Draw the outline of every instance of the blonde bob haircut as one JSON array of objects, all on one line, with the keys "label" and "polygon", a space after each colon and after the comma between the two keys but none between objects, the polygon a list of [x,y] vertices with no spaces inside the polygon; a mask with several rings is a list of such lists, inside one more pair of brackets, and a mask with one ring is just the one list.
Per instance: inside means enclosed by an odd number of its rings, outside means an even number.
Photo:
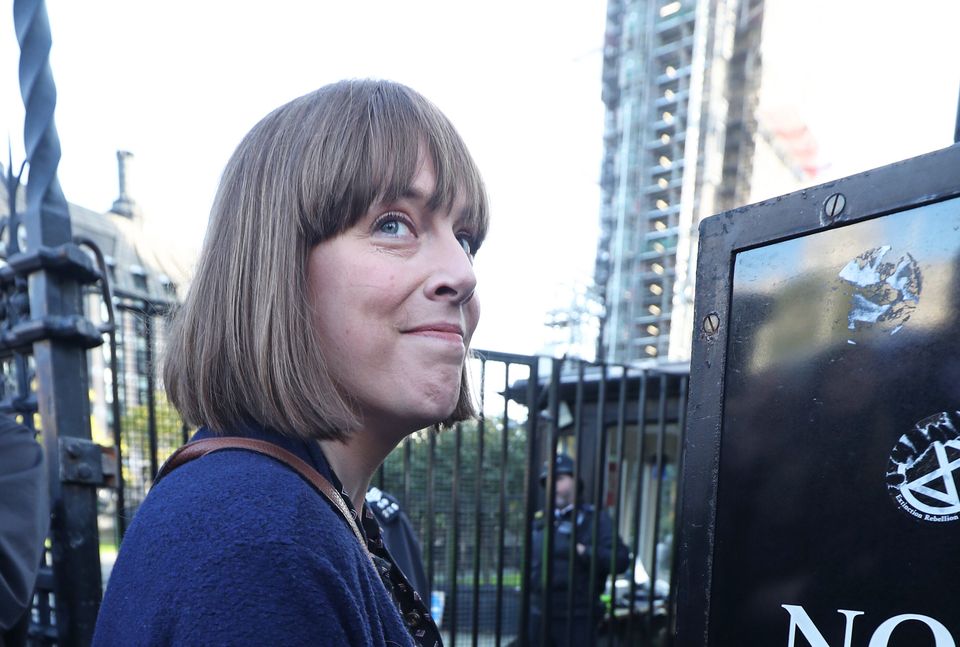
[{"label": "blonde bob haircut", "polygon": [[[421,95],[398,83],[370,80],[350,80],[332,84],[294,100],[267,115],[243,139],[226,166],[216,196],[197,269],[186,300],[173,319],[164,362],[164,381],[169,398],[188,425],[206,425],[220,434],[245,421],[254,421],[293,438],[345,440],[360,423],[360,415],[334,382],[321,351],[307,298],[306,273],[308,253],[320,242],[340,234],[357,222],[375,204],[398,200],[411,185],[419,167],[421,151],[430,155],[436,174],[436,188],[429,207],[451,209],[456,197],[465,199],[469,226],[476,234],[476,250],[486,233],[489,207],[482,179],[464,143],[447,118]],[[446,424],[466,419],[476,413],[464,367],[458,404]]]}]

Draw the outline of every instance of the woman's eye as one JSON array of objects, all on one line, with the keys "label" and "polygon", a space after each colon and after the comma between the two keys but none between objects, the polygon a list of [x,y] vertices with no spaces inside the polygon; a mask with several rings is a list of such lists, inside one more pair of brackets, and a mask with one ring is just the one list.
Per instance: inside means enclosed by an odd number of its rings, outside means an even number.
[{"label": "woman's eye", "polygon": [[475,252],[474,249],[474,245],[472,236],[466,233],[462,233],[457,235],[457,239],[461,246],[468,255],[473,256]]},{"label": "woman's eye", "polygon": [[386,216],[377,223],[377,231],[392,237],[398,237],[407,235],[411,233],[411,228],[404,220],[397,216]]}]

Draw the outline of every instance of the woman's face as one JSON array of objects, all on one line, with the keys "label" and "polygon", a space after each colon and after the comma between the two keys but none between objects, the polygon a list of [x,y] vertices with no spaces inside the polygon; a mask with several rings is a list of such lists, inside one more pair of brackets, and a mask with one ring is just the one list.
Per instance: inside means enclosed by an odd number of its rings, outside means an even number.
[{"label": "woman's face", "polygon": [[449,417],[457,404],[465,353],[480,316],[470,246],[477,233],[468,229],[463,213],[464,203],[458,198],[450,212],[429,210],[427,203],[435,188],[434,165],[427,159],[423,161],[409,191],[395,203],[374,205],[356,224],[338,236],[318,244],[309,254],[307,276],[310,303],[319,345],[334,381],[359,415],[366,429],[381,428],[400,436]]}]

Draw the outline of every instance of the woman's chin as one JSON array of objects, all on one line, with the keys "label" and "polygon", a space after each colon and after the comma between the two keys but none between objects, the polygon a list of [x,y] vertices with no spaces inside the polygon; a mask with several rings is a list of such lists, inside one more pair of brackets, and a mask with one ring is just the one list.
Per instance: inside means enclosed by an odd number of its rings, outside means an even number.
[{"label": "woman's chin", "polygon": [[454,397],[451,401],[433,406],[425,407],[415,415],[411,417],[410,425],[414,427],[411,432],[431,426],[449,420],[455,409],[458,398]]}]

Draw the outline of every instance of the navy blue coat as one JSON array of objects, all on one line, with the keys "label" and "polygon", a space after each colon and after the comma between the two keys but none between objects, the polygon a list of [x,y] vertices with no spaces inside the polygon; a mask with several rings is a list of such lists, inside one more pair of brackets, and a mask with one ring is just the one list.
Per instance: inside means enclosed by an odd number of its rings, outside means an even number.
[{"label": "navy blue coat", "polygon": [[[331,505],[293,471],[269,458],[246,451],[222,451],[189,462],[169,474],[150,491],[126,533],[102,603],[93,645],[340,645],[349,646],[392,645],[413,646],[396,607],[352,531]],[[317,444],[292,440],[251,426],[235,433],[276,443],[313,465],[332,482],[332,473]],[[211,437],[212,433],[202,429],[195,438]]]}]

